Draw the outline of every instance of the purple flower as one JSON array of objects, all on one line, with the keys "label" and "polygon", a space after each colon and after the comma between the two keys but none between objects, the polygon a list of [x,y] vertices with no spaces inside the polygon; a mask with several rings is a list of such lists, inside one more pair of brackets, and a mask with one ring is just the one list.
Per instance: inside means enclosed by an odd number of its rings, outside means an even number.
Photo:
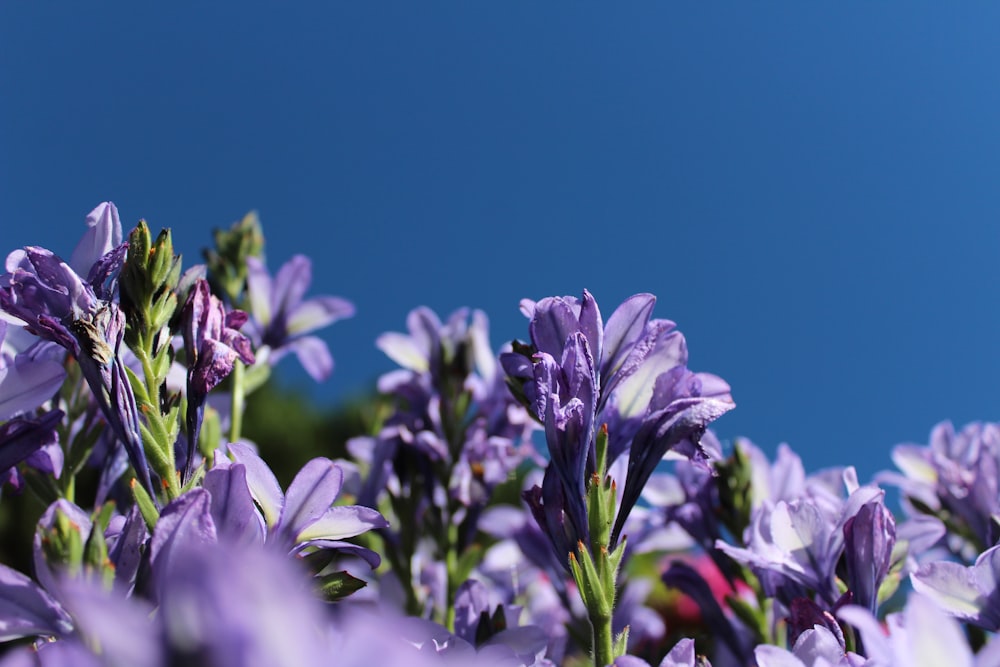
[{"label": "purple flower", "polygon": [[353,304],[339,297],[320,296],[302,300],[311,280],[311,262],[307,256],[296,255],[281,267],[273,280],[261,259],[252,256],[247,259],[247,283],[251,318],[247,328],[263,361],[273,365],[290,352],[294,352],[305,369],[315,381],[327,380],[333,369],[333,361],[326,343],[319,338],[307,334],[342,319],[352,317],[355,312]]},{"label": "purple flower", "polygon": [[[217,468],[229,469],[231,475],[242,466],[238,473],[245,476],[250,495],[267,528],[266,541],[294,554],[313,549],[329,549],[350,553],[364,559],[373,567],[377,567],[381,559],[374,551],[343,541],[373,529],[386,528],[388,524],[379,512],[366,507],[356,506],[332,506],[340,493],[343,480],[343,470],[327,458],[317,458],[310,461],[299,471],[284,494],[270,468],[248,445],[233,442],[227,447],[234,461],[230,463],[223,457],[217,457]],[[245,496],[239,497],[230,492],[226,499],[231,503],[238,502],[245,508],[241,512],[227,511],[227,515],[243,517],[239,521],[254,525],[246,516],[253,508],[247,504]]]},{"label": "purple flower", "polygon": [[118,211],[115,205],[110,202],[104,202],[95,207],[86,218],[87,230],[78,242],[71,256],[69,264],[74,271],[81,275],[88,274],[93,266],[109,252],[123,243],[123,233]]},{"label": "purple flower", "polygon": [[[505,384],[489,342],[487,317],[480,311],[456,310],[443,322],[432,310],[421,306],[407,314],[407,333],[389,332],[378,337],[376,345],[402,367],[379,378],[379,390],[395,399],[396,408],[376,437],[353,438],[347,445],[353,457],[368,464],[368,473],[358,501],[374,507],[380,494],[389,493],[394,510],[402,515],[393,522],[427,526],[428,537],[443,545],[450,526],[458,526],[458,540],[449,547],[462,552],[473,540],[481,514],[497,485],[507,480],[524,460],[534,454],[529,436],[535,425],[522,407],[514,400]],[[412,552],[414,541],[404,544],[401,531],[384,534],[389,548]],[[414,553],[398,553],[397,558],[411,561]]]},{"label": "purple flower", "polygon": [[933,427],[928,445],[900,445],[894,448],[891,458],[902,473],[883,473],[879,479],[899,487],[904,497],[903,505],[910,516],[931,515],[958,527],[952,533],[965,539],[951,542],[960,545],[954,552],[967,561],[998,540],[997,525],[993,517],[1000,513],[1000,425],[991,423],[970,423],[957,433],[949,421]]},{"label": "purple flower", "polygon": [[889,571],[892,560],[892,552],[896,542],[895,520],[881,499],[864,504],[857,514],[847,520],[844,525],[846,567],[849,589],[853,594],[854,603],[867,608],[874,614],[878,607],[878,591]]},{"label": "purple flower", "polygon": [[[62,468],[62,450],[58,444],[58,438],[55,428],[65,415],[60,409],[46,413],[39,418],[17,417],[0,425],[0,473],[10,470],[22,461],[26,461],[34,467],[58,478]],[[11,471],[11,480],[16,488],[20,488],[20,478],[16,471]]]},{"label": "purple flower", "polygon": [[0,319],[0,421],[8,419],[15,415],[37,408],[52,398],[62,385],[66,375],[63,365],[53,357],[51,345],[40,342],[19,353],[14,351],[12,346],[7,346],[7,332],[18,327]]},{"label": "purple flower", "polygon": [[[758,667],[863,667],[871,664],[862,656],[845,650],[842,640],[824,625],[817,625],[802,632],[795,641],[791,651],[772,645],[759,645],[754,652]],[[913,664],[911,663],[885,663],[888,664]]]},{"label": "purple flower", "polygon": [[227,312],[222,302],[211,293],[208,281],[199,278],[192,287],[182,313],[185,347],[188,358],[188,376],[187,380],[188,400],[186,417],[187,435],[187,448],[184,465],[186,477],[191,466],[200,431],[205,401],[209,392],[231,373],[238,360],[251,365],[255,360],[249,339],[237,330],[248,320],[245,312],[237,310]]},{"label": "purple flower", "polygon": [[47,592],[38,586],[25,575],[0,563],[0,599],[3,603],[0,607],[0,642],[18,638],[38,636],[58,637],[70,634],[73,628],[72,620],[60,604]]},{"label": "purple flower", "polygon": [[[835,578],[835,569],[845,549],[845,525],[869,503],[883,503],[884,492],[876,487],[861,487],[855,489],[835,512],[828,512],[809,498],[801,498],[789,502],[780,501],[772,506],[766,505],[756,512],[745,537],[746,547],[735,547],[719,540],[715,545],[736,561],[753,566],[760,573],[777,576],[776,581],[787,580],[818,594],[828,606],[832,606],[840,597]],[[858,566],[857,577],[872,585]],[[882,550],[872,548],[873,557],[883,558]],[[868,526],[871,530],[875,520],[868,519]],[[882,547],[889,539],[880,537]],[[857,530],[863,530],[864,520]]]},{"label": "purple flower", "polygon": [[227,376],[231,373],[235,362],[239,360],[246,364],[254,364],[254,356],[249,339],[237,330],[247,321],[246,313],[236,310],[227,312],[221,301],[210,292],[207,280],[198,280],[192,288],[183,311],[185,348],[189,356],[189,393],[201,397],[205,396]]},{"label": "purple flower", "polygon": [[[672,449],[691,443],[696,447],[707,425],[734,407],[728,384],[715,376],[707,374],[695,374],[680,365],[661,374],[655,379],[653,393],[645,412],[642,423],[634,437],[629,451],[628,470],[622,500],[612,535],[612,544],[616,543],[629,512],[636,503],[643,488],[664,455]],[[689,454],[694,457],[696,450],[692,449]]]},{"label": "purple flower", "polygon": [[850,662],[851,667],[862,664],[867,666],[904,665],[915,667],[936,667],[940,665],[959,667],[991,667],[1000,663],[1000,641],[993,639],[974,656],[964,631],[956,620],[945,613],[930,599],[920,594],[910,594],[902,612],[890,614],[885,618],[884,626],[866,609],[850,605],[838,611],[838,616],[859,630],[868,662]]},{"label": "purple flower", "polygon": [[[659,667],[711,667],[711,663],[705,658],[697,655],[693,639],[686,638],[680,640],[663,659],[659,664]],[[637,657],[626,655],[617,658],[611,667],[649,667],[649,663]]]},{"label": "purple flower", "polygon": [[544,425],[551,463],[542,487],[529,493],[536,516],[546,515],[544,523],[558,552],[589,540],[584,498],[587,480],[595,465],[594,439],[599,424],[608,425],[609,463],[629,450],[628,472],[610,546],[614,548],[627,517],[649,477],[665,453],[673,448],[685,455],[696,455],[701,434],[709,423],[733,407],[728,385],[716,376],[688,372],[686,344],[669,320],[650,319],[656,298],[646,293],[633,296],[620,305],[604,325],[596,300],[585,290],[581,299],[554,296],[537,302],[522,301],[522,310],[530,319],[531,347],[522,346],[500,358],[514,388],[520,391],[532,412]]},{"label": "purple flower", "polygon": [[31,247],[11,253],[6,260],[8,273],[0,278],[0,308],[25,322],[27,330],[43,339],[56,343],[67,350],[77,359],[84,376],[109,424],[124,444],[130,460],[142,484],[152,496],[153,490],[140,433],[138,410],[120,355],[125,326],[124,317],[114,300],[117,288],[117,278],[128,246],[122,244],[101,257],[92,267],[86,281],[53,253],[43,248]]},{"label": "purple flower", "polygon": [[1000,630],[1000,545],[991,548],[980,555],[972,566],[966,567],[958,563],[943,561],[927,563],[910,577],[915,590],[935,601],[942,609],[956,617],[979,627],[992,631]]}]

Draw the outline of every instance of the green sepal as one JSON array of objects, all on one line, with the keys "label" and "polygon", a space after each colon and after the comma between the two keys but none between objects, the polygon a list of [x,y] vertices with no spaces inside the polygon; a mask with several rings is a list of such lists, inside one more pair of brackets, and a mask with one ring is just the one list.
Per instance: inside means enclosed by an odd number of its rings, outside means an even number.
[{"label": "green sepal", "polygon": [[221,445],[222,435],[221,420],[218,411],[206,404],[204,412],[201,429],[199,433],[199,438],[198,447],[201,454],[206,460],[210,460],[217,448]]},{"label": "green sepal", "polygon": [[463,581],[468,579],[474,567],[481,562],[483,549],[481,545],[477,544],[473,544],[459,557],[454,578],[458,581]]},{"label": "green sepal", "polygon": [[266,383],[270,376],[270,365],[263,363],[256,363],[246,367],[243,379],[244,395],[248,396]]},{"label": "green sepal", "polygon": [[589,550],[584,547],[581,543],[578,549],[579,559],[571,556],[577,563],[574,573],[581,597],[590,616],[610,617],[614,596],[613,589],[610,597],[607,593],[607,579],[600,575]]},{"label": "green sepal", "polygon": [[98,439],[102,433],[102,429],[98,426],[94,426],[88,430],[78,432],[72,440],[72,444],[67,454],[64,474],[75,476],[84,466],[89,459],[95,445]]},{"label": "green sepal", "polygon": [[157,383],[161,382],[165,378],[169,371],[173,355],[173,351],[170,345],[168,344],[162,346],[155,354],[152,360],[151,366]]},{"label": "green sepal", "polygon": [[613,649],[614,657],[617,658],[626,655],[630,628],[627,624],[622,631],[614,638],[613,645]]},{"label": "green sepal", "polygon": [[192,470],[189,478],[181,488],[181,494],[200,486],[206,472],[205,461],[202,461],[199,465]]},{"label": "green sepal", "polygon": [[259,220],[255,212],[250,212],[242,220],[235,223],[227,230],[215,229],[213,233],[216,248],[205,250],[204,254],[208,271],[208,278],[213,287],[213,292],[223,294],[235,305],[241,305],[247,272],[247,258],[251,256],[259,257],[263,255],[264,239]]},{"label": "green sepal", "polygon": [[[170,229],[166,228],[161,230],[149,254],[149,273],[152,285],[156,288],[164,286],[173,272],[174,265],[178,263],[179,258],[174,256]],[[165,286],[172,289],[172,285]]]},{"label": "green sepal", "polygon": [[144,381],[133,371],[125,364],[122,364],[136,399],[137,403],[142,403],[149,404],[150,400]]},{"label": "green sepal", "polygon": [[344,571],[341,571],[316,577],[319,583],[319,590],[324,598],[328,601],[334,601],[342,599],[354,593],[367,585],[367,582],[357,578]]},{"label": "green sepal", "polygon": [[132,493],[141,514],[150,532],[154,530],[159,518],[159,513],[153,500],[143,486],[134,478],[130,482]]},{"label": "green sepal", "polygon": [[91,574],[96,573],[106,589],[110,589],[114,579],[114,567],[108,558],[108,548],[104,536],[104,529],[95,517],[92,527],[84,548],[83,561],[85,571]]}]

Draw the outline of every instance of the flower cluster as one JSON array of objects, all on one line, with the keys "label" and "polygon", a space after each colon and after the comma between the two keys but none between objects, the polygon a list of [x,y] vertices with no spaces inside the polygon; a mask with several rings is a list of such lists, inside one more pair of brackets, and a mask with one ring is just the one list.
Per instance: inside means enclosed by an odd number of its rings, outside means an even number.
[{"label": "flower cluster", "polygon": [[[9,504],[21,493],[40,501],[26,564],[0,563],[0,665],[165,667],[180,664],[230,667],[324,665],[568,667],[862,667],[1000,664],[1000,424],[937,425],[926,445],[899,445],[892,454],[897,467],[863,484],[852,466],[808,473],[792,448],[780,444],[773,459],[746,438],[723,444],[709,428],[735,405],[729,385],[718,376],[689,370],[686,340],[671,321],[653,317],[655,297],[636,293],[604,316],[592,294],[523,300],[528,337],[493,350],[486,313],[461,308],[444,319],[422,306],[406,317],[406,333],[383,333],[374,343],[399,367],[381,377],[360,421],[340,442],[312,442],[309,459],[283,484],[256,444],[242,436],[248,397],[270,380],[272,366],[291,353],[317,382],[330,377],[334,360],[318,329],[354,314],[353,304],[336,296],[306,296],[312,278],[309,258],[295,255],[272,276],[263,257],[264,235],[255,214],[216,234],[205,264],[184,269],[167,229],[154,238],[144,221],[124,236],[116,207],[108,202],[95,208],[69,260],[34,245],[9,252],[0,281],[0,481]],[[893,513],[881,483],[898,490],[901,508]]]}]

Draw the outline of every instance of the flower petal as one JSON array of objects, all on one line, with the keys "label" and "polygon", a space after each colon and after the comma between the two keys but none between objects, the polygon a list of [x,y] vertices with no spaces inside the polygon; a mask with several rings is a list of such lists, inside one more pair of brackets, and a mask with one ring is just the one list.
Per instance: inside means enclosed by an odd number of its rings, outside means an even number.
[{"label": "flower petal", "polygon": [[285,503],[285,497],[273,472],[249,444],[239,442],[228,444],[228,450],[233,461],[243,464],[246,468],[246,475],[247,483],[253,498],[261,510],[268,527],[274,527],[279,522]]},{"label": "flower petal", "polygon": [[0,563],[0,641],[39,635],[62,636],[69,634],[72,630],[72,623],[68,615],[50,595],[38,586],[25,575]]},{"label": "flower petal", "polygon": [[376,510],[361,506],[338,506],[329,508],[323,516],[308,525],[298,534],[296,541],[315,540],[340,540],[358,535],[373,529],[385,528],[389,525],[385,518]]},{"label": "flower petal", "polygon": [[289,311],[286,328],[290,336],[300,335],[328,325],[339,320],[352,317],[355,313],[355,307],[351,302],[339,297],[329,296],[318,296],[303,302]]},{"label": "flower petal", "polygon": [[295,353],[300,363],[313,380],[317,382],[322,382],[328,379],[333,372],[334,362],[326,343],[318,337],[312,336],[307,336],[291,342],[286,348]]},{"label": "flower petal", "polygon": [[86,219],[88,229],[78,243],[71,256],[69,264],[79,275],[84,276],[88,274],[91,268],[98,260],[123,242],[122,228],[117,208],[110,202],[103,202],[90,212]]},{"label": "flower petal", "polygon": [[309,525],[325,514],[338,496],[343,482],[343,471],[329,459],[320,457],[307,462],[294,478],[288,488],[280,522],[281,533],[293,538]]}]

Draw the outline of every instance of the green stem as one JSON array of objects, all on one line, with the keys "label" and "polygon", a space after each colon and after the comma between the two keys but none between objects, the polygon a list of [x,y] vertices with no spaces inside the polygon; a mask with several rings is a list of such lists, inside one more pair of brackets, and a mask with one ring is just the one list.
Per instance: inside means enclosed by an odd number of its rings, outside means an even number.
[{"label": "green stem", "polygon": [[595,613],[591,613],[589,617],[592,630],[594,667],[606,667],[615,661],[613,643],[612,616]]},{"label": "green stem", "polygon": [[180,487],[176,472],[173,444],[170,440],[160,409],[160,382],[153,369],[150,355],[152,343],[143,336],[139,342],[140,349],[137,355],[141,362],[149,401],[144,412],[150,427],[150,433],[154,434],[147,451],[155,470],[166,483],[169,501],[180,496]]},{"label": "green stem", "polygon": [[238,441],[241,435],[242,420],[245,403],[245,388],[244,379],[245,367],[238,359],[234,364],[233,370],[231,374],[232,383],[231,416],[230,442],[234,442]]},{"label": "green stem", "polygon": [[445,626],[449,632],[454,632],[455,620],[455,610],[454,599],[459,584],[457,580],[458,558],[457,554],[458,528],[453,522],[450,513],[446,517],[448,521],[445,560],[447,576],[447,588],[445,618]]}]

